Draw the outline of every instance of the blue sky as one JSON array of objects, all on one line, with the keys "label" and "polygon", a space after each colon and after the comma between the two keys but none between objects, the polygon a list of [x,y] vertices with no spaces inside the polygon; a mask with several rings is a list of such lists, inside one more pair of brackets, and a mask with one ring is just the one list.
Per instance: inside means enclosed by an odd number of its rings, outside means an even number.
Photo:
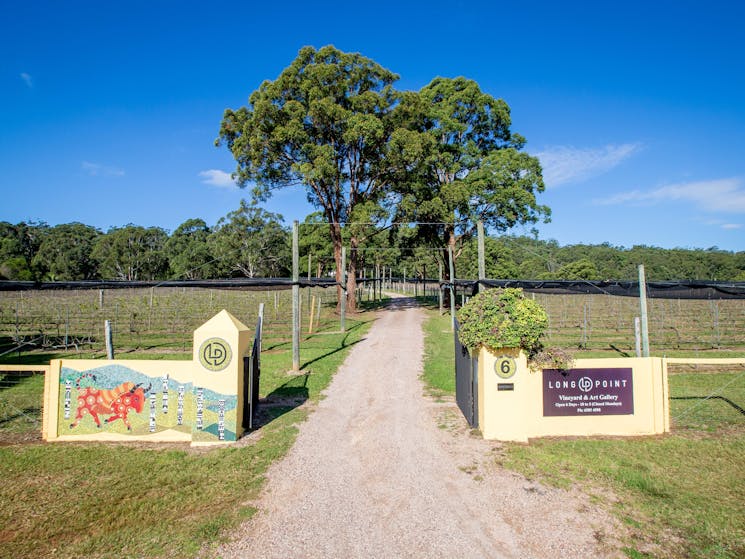
[{"label": "blue sky", "polygon": [[[360,52],[400,75],[399,89],[419,89],[437,76],[472,78],[487,92],[506,101],[512,109],[513,129],[528,138],[527,150],[542,160],[547,188],[539,200],[553,209],[552,223],[538,227],[540,239],[556,239],[560,244],[595,243],[745,250],[745,1],[518,2],[436,1],[390,3],[312,2],[64,1],[0,0],[0,190],[0,221],[42,220],[54,224],[78,221],[105,229],[130,223],[174,229],[188,218],[201,217],[211,226],[249,195],[227,180],[236,165],[227,149],[213,146],[224,108],[239,108],[264,79],[273,79],[293,60],[302,46],[332,44],[343,50]],[[282,214],[288,223],[311,212],[300,189],[278,192],[265,208]]]}]

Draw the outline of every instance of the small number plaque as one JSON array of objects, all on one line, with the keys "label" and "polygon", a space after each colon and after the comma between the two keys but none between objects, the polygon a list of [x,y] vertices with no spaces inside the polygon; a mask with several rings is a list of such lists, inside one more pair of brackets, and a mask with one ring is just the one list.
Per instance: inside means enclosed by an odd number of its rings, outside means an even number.
[{"label": "small number plaque", "polygon": [[495,372],[499,377],[503,379],[507,379],[511,378],[515,374],[517,370],[517,366],[514,358],[507,356],[501,356],[496,359],[495,364]]}]

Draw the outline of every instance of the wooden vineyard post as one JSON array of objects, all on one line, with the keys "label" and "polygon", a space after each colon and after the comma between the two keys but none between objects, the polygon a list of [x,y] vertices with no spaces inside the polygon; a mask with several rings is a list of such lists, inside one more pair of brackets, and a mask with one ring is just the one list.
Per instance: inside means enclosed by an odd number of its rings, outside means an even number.
[{"label": "wooden vineyard post", "polygon": [[448,246],[449,269],[450,273],[451,293],[450,299],[451,321],[451,331],[454,332],[455,330],[455,287],[454,266],[452,246]]},{"label": "wooden vineyard post", "polygon": [[309,320],[308,333],[311,334],[313,333],[314,312],[316,304],[316,297],[314,294],[311,299],[311,303],[309,307]]},{"label": "wooden vineyard post", "polygon": [[642,357],[649,357],[650,350],[649,346],[648,323],[645,272],[644,265],[639,265],[638,269],[639,277],[640,304],[641,310],[641,327],[642,349]]},{"label": "wooden vineyard post", "polygon": [[442,263],[438,258],[439,275],[438,279],[439,279],[438,289],[439,307],[439,314],[442,315],[443,313],[443,295],[442,288],[441,284],[443,280],[443,268]]},{"label": "wooden vineyard post", "polygon": [[109,320],[105,320],[105,340],[107,353],[107,357],[110,361],[114,359],[114,353],[112,337],[111,324]]}]

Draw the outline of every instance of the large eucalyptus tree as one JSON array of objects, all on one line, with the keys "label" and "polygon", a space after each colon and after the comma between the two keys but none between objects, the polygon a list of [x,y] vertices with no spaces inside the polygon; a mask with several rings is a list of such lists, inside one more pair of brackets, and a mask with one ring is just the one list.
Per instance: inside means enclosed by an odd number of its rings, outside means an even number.
[{"label": "large eucalyptus tree", "polygon": [[[534,223],[551,215],[548,206],[538,204],[536,195],[544,190],[541,167],[538,159],[522,151],[526,139],[511,131],[511,111],[506,102],[481,91],[477,82],[460,77],[455,79],[437,78],[418,92],[407,92],[396,111],[403,125],[417,134],[408,136],[409,151],[420,153],[415,164],[408,167],[399,182],[398,221],[417,221],[416,231],[421,242],[444,249],[451,248],[457,256],[465,241],[472,237],[479,219],[492,231],[504,231],[518,224]],[[443,266],[447,277],[449,266]]]},{"label": "large eucalyptus tree", "polygon": [[[248,105],[235,110],[225,110],[217,144],[225,143],[237,161],[235,177],[242,186],[252,184],[255,197],[260,200],[268,198],[274,190],[292,185],[304,185],[309,201],[323,212],[333,245],[337,282],[341,284],[341,251],[343,239],[343,224],[360,219],[371,219],[370,204],[377,205],[391,185],[391,165],[396,158],[387,158],[396,129],[391,113],[397,101],[392,85],[399,77],[372,60],[356,53],[345,53],[329,45],[317,50],[311,46],[302,48],[297,57],[274,81],[265,81],[250,95]],[[348,309],[355,309],[354,296],[358,238],[352,233],[348,284]]]}]

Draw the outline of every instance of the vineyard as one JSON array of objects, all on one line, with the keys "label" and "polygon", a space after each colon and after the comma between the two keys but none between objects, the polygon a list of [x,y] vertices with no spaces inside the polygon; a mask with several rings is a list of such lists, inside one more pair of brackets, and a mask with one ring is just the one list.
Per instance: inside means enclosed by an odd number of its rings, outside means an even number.
[{"label": "vineyard", "polygon": [[[655,298],[647,300],[649,320],[650,346],[654,355],[675,352],[696,352],[714,350],[745,351],[745,300],[692,300]],[[548,295],[536,294],[535,298],[548,312],[550,324],[548,335],[550,344],[561,347],[594,350],[620,350],[634,354],[634,318],[640,315],[639,298],[604,295]]]},{"label": "vineyard", "polygon": [[[33,348],[49,351],[105,355],[104,336],[105,320],[110,321],[114,345],[119,356],[122,352],[174,357],[191,355],[192,331],[225,308],[251,329],[256,322],[260,304],[265,304],[264,327],[265,347],[291,338],[291,299],[290,290],[246,291],[191,288],[148,288],[138,289],[0,292],[0,354],[10,351],[6,357],[22,355]],[[335,313],[335,289],[311,288],[301,293],[301,324],[304,333],[309,331],[311,305],[313,309],[313,328],[314,332],[338,329],[338,317]]]},{"label": "vineyard", "polygon": [[[161,288],[0,292],[0,353],[4,362],[16,361],[34,350],[99,356],[104,354],[104,322],[110,321],[116,353],[150,354],[163,357],[190,354],[193,330],[225,308],[250,328],[254,326],[260,303],[265,305],[265,349],[291,338],[291,291],[286,289],[258,291],[164,287]],[[653,298],[648,300],[650,344],[653,354],[695,354],[714,350],[730,352],[745,351],[745,299],[695,300]],[[634,318],[640,315],[638,298],[606,295],[560,295],[536,293],[530,295],[547,310],[549,317],[548,344],[575,350],[609,351],[634,355]],[[335,312],[336,289],[314,287],[301,290],[301,333],[339,330],[339,315]],[[424,295],[420,285],[396,283],[385,287],[411,295]],[[437,301],[437,289],[432,285],[425,292],[430,301]],[[371,290],[360,290],[360,300],[374,298]],[[465,298],[459,293],[456,299],[459,303]]]}]

